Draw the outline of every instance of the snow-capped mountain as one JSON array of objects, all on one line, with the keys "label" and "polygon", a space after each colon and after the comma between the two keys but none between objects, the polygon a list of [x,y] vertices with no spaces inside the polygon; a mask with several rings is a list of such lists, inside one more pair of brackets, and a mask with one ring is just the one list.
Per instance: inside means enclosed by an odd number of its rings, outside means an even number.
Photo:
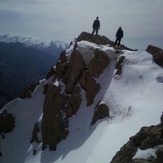
[{"label": "snow-capped mountain", "polygon": [[55,41],[49,41],[44,39],[38,38],[28,37],[16,36],[12,36],[8,34],[4,34],[6,35],[0,35],[0,42],[13,43],[17,43],[17,42],[25,44],[27,46],[39,47],[42,48],[40,47],[44,48],[42,47],[46,48],[52,45],[56,45],[59,48],[66,49],[68,45],[69,44],[62,41],[57,40]]},{"label": "snow-capped mountain", "polygon": [[[62,52],[58,61],[54,67],[48,73],[46,79],[41,80],[35,88],[27,91],[32,97],[23,99],[18,98],[7,104],[2,110],[2,116],[6,117],[5,109],[9,113],[14,124],[9,132],[5,132],[5,139],[2,139],[1,148],[2,155],[0,158],[1,163],[59,163],[107,163],[111,161],[116,153],[127,142],[131,136],[135,135],[139,131],[141,127],[159,124],[161,115],[163,110],[162,106],[163,80],[163,69],[153,61],[153,56],[145,51],[136,51],[128,50],[124,45],[119,48],[114,48],[111,41],[105,37],[98,36],[92,38],[90,34],[83,32],[71,45],[66,51]],[[133,158],[138,158],[136,154]],[[150,153],[147,158],[151,157]]]},{"label": "snow-capped mountain", "polygon": [[53,40],[51,41],[39,38],[28,37],[24,36],[26,37],[20,36],[12,36],[7,34],[5,35],[0,35],[0,42],[11,43],[21,43],[27,47],[31,47],[40,51],[43,52],[53,55],[57,58],[58,58],[60,53],[65,49],[68,48],[69,44],[70,43],[65,43],[67,42],[57,40],[53,41]]}]

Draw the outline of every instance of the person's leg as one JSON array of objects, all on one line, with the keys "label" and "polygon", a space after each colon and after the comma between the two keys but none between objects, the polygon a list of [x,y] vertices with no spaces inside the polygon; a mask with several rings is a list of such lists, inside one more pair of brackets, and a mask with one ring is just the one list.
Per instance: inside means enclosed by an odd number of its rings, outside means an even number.
[{"label": "person's leg", "polygon": [[120,46],[121,38],[119,38],[118,41],[118,46]]},{"label": "person's leg", "polygon": [[114,44],[114,46],[116,46],[118,39],[117,37]]},{"label": "person's leg", "polygon": [[98,28],[96,28],[96,35],[98,35]]},{"label": "person's leg", "polygon": [[92,35],[92,37],[95,31],[95,29],[93,29]]}]

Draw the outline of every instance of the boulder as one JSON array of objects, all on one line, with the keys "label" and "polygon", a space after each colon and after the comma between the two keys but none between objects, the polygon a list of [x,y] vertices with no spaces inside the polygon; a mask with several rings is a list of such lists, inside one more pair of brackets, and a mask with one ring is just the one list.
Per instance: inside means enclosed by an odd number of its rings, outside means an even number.
[{"label": "boulder", "polygon": [[90,76],[94,76],[94,77],[98,78],[100,74],[102,74],[104,69],[107,67],[110,61],[107,55],[103,52],[97,49],[94,51],[94,56],[90,61],[88,65],[88,71],[90,75]]},{"label": "boulder", "polygon": [[87,81],[88,81],[90,77],[88,71],[86,70],[85,69],[82,73],[82,74],[79,81],[80,85],[82,88],[82,89],[86,90],[87,86]]},{"label": "boulder", "polygon": [[98,105],[95,109],[95,110],[91,124],[92,125],[93,125],[97,122],[96,121],[105,117],[109,117],[109,110],[108,106],[104,103],[100,103],[102,104],[98,104]]},{"label": "boulder", "polygon": [[121,56],[118,60],[115,67],[117,70],[115,74],[116,75],[120,75],[122,72],[122,64],[125,59],[125,56]]},{"label": "boulder", "polygon": [[155,62],[156,63],[161,66],[163,66],[163,49],[150,45],[149,45],[146,50],[147,52],[153,55],[153,58]]},{"label": "boulder", "polygon": [[38,137],[38,133],[40,132],[40,129],[37,122],[34,126],[32,134],[32,137],[30,143],[37,142],[35,143],[40,143],[40,141]]},{"label": "boulder", "polygon": [[66,89],[65,89],[67,93],[71,93],[74,87],[77,83],[81,75],[83,70],[84,70],[84,62],[82,57],[79,51],[75,49],[74,50],[71,55],[69,63],[66,71],[62,79],[62,80],[65,84],[66,85]]},{"label": "boulder", "polygon": [[7,112],[7,110],[5,110],[1,113],[0,114],[0,131],[4,133],[8,133],[12,131],[15,127],[15,118],[13,114]]},{"label": "boulder", "polygon": [[86,70],[84,71],[83,72],[80,79],[80,84],[81,86],[85,91],[87,103],[87,106],[90,106],[93,102],[95,97],[99,91],[100,89],[101,88],[99,83],[97,83],[95,79],[88,74],[90,73]]},{"label": "boulder", "polygon": [[130,140],[131,140],[138,146],[139,146],[140,149],[144,150],[149,148],[153,148],[155,146],[159,145],[163,143],[163,141],[161,137],[162,137],[163,128],[159,127],[160,125],[159,126],[155,126],[145,127],[141,128],[141,129],[135,136],[130,138]]},{"label": "boulder", "polygon": [[101,88],[99,82],[98,84],[94,78],[89,78],[87,82],[86,91],[87,106],[91,106],[89,105],[93,104],[95,96],[96,96],[100,89]]},{"label": "boulder", "polygon": [[112,163],[130,163],[132,159],[132,157],[136,154],[138,146],[137,148],[134,143],[132,141],[128,141],[120,150],[120,151],[116,153],[116,154],[113,158],[111,162]]},{"label": "boulder", "polygon": [[[153,126],[146,127],[142,127],[138,133],[134,136],[132,136],[128,142],[120,149],[113,158],[111,162],[112,163],[120,163],[118,162],[125,163],[129,162],[134,163],[162,163],[163,161],[163,146],[162,148],[163,142],[163,126],[161,122],[160,124]],[[139,148],[142,150],[144,150],[156,147],[157,146],[159,147],[156,153],[157,158],[153,158],[143,159],[132,159],[134,155],[135,155],[138,148]]]},{"label": "boulder", "polygon": [[162,50],[162,49],[152,45],[148,45],[147,49],[146,50],[147,52],[153,55],[157,53]]},{"label": "boulder", "polygon": [[78,86],[76,87],[75,87],[70,97],[66,111],[66,116],[69,117],[70,117],[74,114],[76,114],[80,106],[82,99],[80,94],[80,90],[81,91],[79,86]]},{"label": "boulder", "polygon": [[29,98],[31,98],[32,94],[32,93],[36,87],[38,84],[39,86],[39,82],[35,84],[31,84],[23,90],[20,96],[22,99]]},{"label": "boulder", "polygon": [[56,86],[51,84],[52,85],[49,85],[45,98],[43,109],[43,114],[41,130],[42,132],[43,150],[48,144],[50,149],[51,150],[55,150],[58,142],[67,136],[68,132],[68,131],[65,125],[65,120],[63,117],[63,110],[67,97],[59,92],[61,91],[61,86]]}]

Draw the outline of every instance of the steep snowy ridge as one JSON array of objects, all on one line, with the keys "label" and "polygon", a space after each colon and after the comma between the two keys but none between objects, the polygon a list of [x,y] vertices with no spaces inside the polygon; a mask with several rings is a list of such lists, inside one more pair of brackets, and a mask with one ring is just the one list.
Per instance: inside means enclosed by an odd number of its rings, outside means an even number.
[{"label": "steep snowy ridge", "polygon": [[[70,96],[64,89],[69,89],[63,81],[55,77],[56,66],[54,66],[54,74],[47,79],[43,79],[35,89],[31,98],[21,99],[16,99],[6,105],[1,111],[5,110],[14,115],[16,120],[15,127],[11,132],[5,134],[5,139],[2,140],[1,147],[2,156],[0,158],[0,163],[23,163],[21,162],[30,163],[109,163],[118,150],[128,141],[130,137],[137,133],[143,126],[155,125],[159,123],[160,117],[163,110],[162,105],[163,83],[161,79],[163,79],[163,69],[154,62],[152,55],[144,51],[133,51],[122,49],[115,49],[109,44],[99,44],[98,38],[93,38],[93,42],[86,40],[74,41],[70,47],[65,51],[65,55],[69,63],[75,49],[80,53],[84,62],[85,69],[89,69],[90,63],[95,56],[95,51],[99,51],[104,54],[109,58],[109,63],[107,66],[98,77],[92,77],[96,82],[100,84],[100,88],[94,99],[92,104],[88,106],[88,101],[86,94],[86,90],[82,88],[79,81],[75,85],[81,89],[80,93],[82,101],[77,112],[68,118],[69,124],[68,128],[69,132],[66,138],[58,143],[56,151],[50,151],[48,147],[42,150],[43,145],[41,131],[40,131],[38,135],[40,142],[36,143],[37,142],[30,143],[31,138],[34,125],[38,122],[40,129],[43,122],[43,109],[45,109],[45,102],[47,91],[44,95],[45,89],[47,84],[58,87],[60,84],[61,88],[60,93]],[[108,106],[109,116],[99,120],[95,124],[91,126],[92,118],[99,103],[104,104]],[[115,65],[121,56],[126,57],[122,63],[122,74],[116,74]],[[99,63],[99,57],[96,61]]]}]

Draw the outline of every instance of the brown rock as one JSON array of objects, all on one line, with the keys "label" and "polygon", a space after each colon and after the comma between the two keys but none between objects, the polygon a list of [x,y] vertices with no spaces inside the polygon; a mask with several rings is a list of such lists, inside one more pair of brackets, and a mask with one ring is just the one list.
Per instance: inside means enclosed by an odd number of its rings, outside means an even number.
[{"label": "brown rock", "polygon": [[117,70],[115,74],[116,75],[120,75],[122,72],[122,64],[125,59],[125,56],[121,56],[118,60],[115,67]]},{"label": "brown rock", "polygon": [[153,56],[154,60],[158,65],[163,66],[163,50],[160,51]]},{"label": "brown rock", "polygon": [[69,64],[68,65],[67,70],[64,76],[63,76],[62,80],[65,84],[66,85],[66,89],[67,93],[71,93],[74,87],[78,81],[80,77],[82,72],[84,69],[84,62],[82,57],[78,50],[74,50],[71,55]]},{"label": "brown rock", "polygon": [[105,117],[109,117],[109,109],[107,105],[103,103],[101,104],[99,104],[95,109],[95,110],[91,124],[92,125],[93,125],[97,122],[96,121]]},{"label": "brown rock", "polygon": [[151,158],[147,160],[140,159],[136,159],[132,160],[132,162],[130,163],[159,163],[155,161],[157,160],[153,159],[155,158]]},{"label": "brown rock", "polygon": [[23,99],[27,98],[31,98],[32,94],[31,93],[33,92],[37,85],[39,85],[39,81],[38,83],[29,85],[29,86],[25,88],[22,92],[20,97]]},{"label": "brown rock", "polygon": [[163,143],[163,140],[161,139],[162,133],[162,129],[159,127],[153,127],[153,125],[147,134],[147,137],[143,140],[141,142],[140,149],[143,149],[141,150],[145,149],[152,148],[157,145],[159,145]]},{"label": "brown rock", "polygon": [[35,142],[40,143],[39,139],[38,138],[38,132],[40,132],[40,130],[38,124],[39,123],[36,123],[33,129],[32,136],[30,143],[31,143]]},{"label": "brown rock", "polygon": [[147,52],[153,55],[153,58],[156,63],[161,66],[163,66],[163,49],[150,45],[149,45],[146,50]]},{"label": "brown rock", "polygon": [[152,45],[148,45],[147,49],[146,50],[147,52],[153,55],[157,53],[163,49],[156,47]]},{"label": "brown rock", "polygon": [[[87,41],[98,44],[105,45],[109,44],[110,46],[114,46],[114,42],[107,38],[108,37],[98,35],[96,36],[92,36],[92,34],[85,32],[83,32],[78,36],[77,41],[77,42],[80,41],[84,40]],[[124,49],[132,51],[138,51],[135,49],[131,49],[125,46],[126,45],[121,45],[121,48]]]},{"label": "brown rock", "polygon": [[113,158],[111,162],[112,163],[130,163],[132,159],[132,157],[136,154],[138,146],[137,148],[134,143],[132,141],[128,141],[116,154]]},{"label": "brown rock", "polygon": [[52,67],[49,72],[48,72],[46,76],[46,80],[52,76],[54,76],[55,79],[57,76],[56,70]]},{"label": "brown rock", "polygon": [[163,147],[161,146],[159,148],[156,153],[157,157],[158,158],[151,158],[139,160],[139,159],[132,160],[132,158],[135,154],[137,152],[133,152],[132,155],[128,154],[128,152],[133,151],[139,147],[141,150],[145,150],[160,145],[163,145],[163,128],[162,124],[158,124],[158,125],[146,127],[142,127],[141,129],[135,136],[131,137],[127,144],[130,143],[132,144],[131,149],[128,148],[128,145],[124,145],[120,150],[113,158],[112,162],[110,163],[118,163],[118,161],[123,163],[127,162],[136,163],[162,163],[163,161]]},{"label": "brown rock", "polygon": [[88,73],[88,71],[84,70],[82,73],[81,78],[80,76],[80,81],[79,81],[81,86],[85,91],[87,87],[87,81],[88,81],[90,77]]},{"label": "brown rock", "polygon": [[101,88],[99,83],[96,83],[96,80],[93,78],[89,77],[87,83],[86,88],[86,92],[87,106],[91,106],[89,105],[93,104],[95,96],[96,96],[100,89]]},{"label": "brown rock", "polygon": [[98,35],[94,37],[94,35],[92,38],[92,34],[85,32],[83,32],[78,36],[77,41],[77,42],[80,41],[84,40],[87,41],[94,43],[100,44],[104,45],[109,44],[113,45],[115,43],[107,38],[108,37]]},{"label": "brown rock", "polygon": [[48,88],[45,98],[43,110],[42,126],[41,128],[42,132],[43,148],[43,149],[47,146],[45,145],[49,145],[50,150],[55,150],[58,142],[67,136],[67,135],[64,134],[68,134],[68,131],[65,126],[65,120],[63,119],[63,115],[62,112],[66,99],[68,98],[60,93],[61,89],[61,87],[60,86],[50,85]]},{"label": "brown rock", "polygon": [[11,131],[15,128],[15,118],[12,114],[8,113],[7,114],[7,110],[4,110],[0,115],[0,128],[1,132],[6,133],[7,133]]},{"label": "brown rock", "polygon": [[96,83],[96,80],[89,75],[88,71],[84,70],[82,74],[80,79],[80,83],[81,87],[85,90],[87,102],[87,106],[90,106],[93,102],[96,95],[99,91],[100,89],[101,88],[99,83]]},{"label": "brown rock", "polygon": [[58,79],[59,80],[60,80],[66,71],[68,64],[68,63],[65,51],[63,51],[60,56],[59,60],[58,61],[56,64],[56,68]]},{"label": "brown rock", "polygon": [[107,67],[110,61],[107,55],[103,52],[97,49],[94,51],[94,56],[90,61],[88,66],[88,70],[90,75],[96,77],[96,78],[99,77],[100,74],[102,74],[103,70]]},{"label": "brown rock", "polygon": [[50,85],[46,84],[45,83],[44,88],[43,94],[45,94],[47,92],[48,88],[48,86]]},{"label": "brown rock", "polygon": [[78,86],[79,87],[75,87],[73,91],[69,100],[68,106],[66,110],[66,113],[67,117],[70,117],[74,114],[76,114],[80,106],[82,99],[81,98],[80,91],[80,87]]}]

